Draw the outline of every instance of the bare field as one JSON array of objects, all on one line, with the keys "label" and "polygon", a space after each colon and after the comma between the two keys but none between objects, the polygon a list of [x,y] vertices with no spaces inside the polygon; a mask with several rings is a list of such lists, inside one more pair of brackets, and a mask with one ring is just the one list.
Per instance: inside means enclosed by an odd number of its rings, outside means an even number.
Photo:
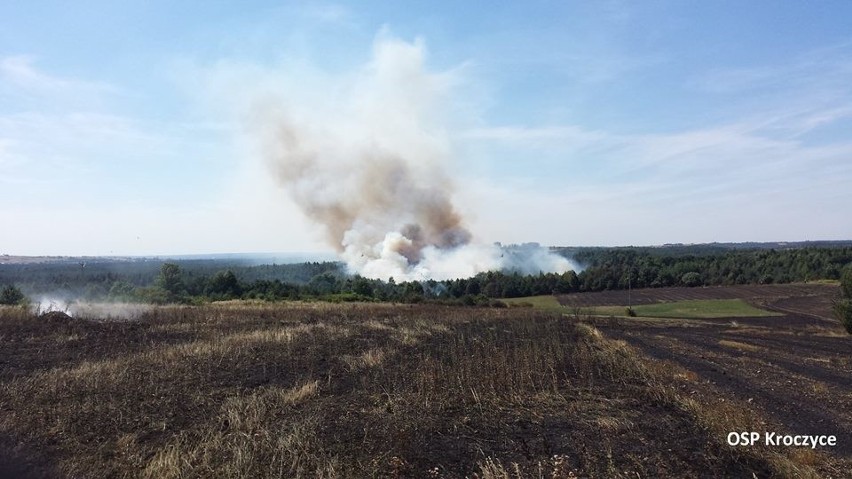
[{"label": "bare field", "polygon": [[[760,431],[769,430],[792,434],[832,434],[838,437],[838,446],[823,450],[838,469],[846,472],[834,475],[827,470],[820,471],[823,476],[846,477],[852,466],[852,339],[836,321],[825,315],[837,290],[833,285],[778,285],[743,287],[686,289],[680,292],[661,290],[635,290],[632,294],[646,302],[673,299],[730,299],[737,296],[758,306],[782,314],[776,317],[635,320],[631,318],[610,318],[586,316],[586,320],[598,326],[606,337],[625,341],[649,357],[675,368],[682,368],[686,376],[694,378],[692,394],[719,402],[744,401],[767,421]],[[562,303],[588,304],[591,312],[594,300],[606,303],[622,300],[618,294],[577,295]]]},{"label": "bare field", "polygon": [[[593,327],[556,314],[521,308],[491,309],[396,305],[258,304],[236,302],[202,307],[163,307],[144,312],[136,321],[104,322],[55,314],[37,317],[16,309],[0,310],[0,476],[21,477],[564,477],[634,477],[769,476],[810,477],[838,470],[837,458],[764,448],[736,449],[723,443],[726,429],[751,430],[768,420],[745,400],[720,403],[692,392],[697,380],[680,366],[644,358],[625,342],[609,339]],[[826,376],[826,389],[838,391]]]}]

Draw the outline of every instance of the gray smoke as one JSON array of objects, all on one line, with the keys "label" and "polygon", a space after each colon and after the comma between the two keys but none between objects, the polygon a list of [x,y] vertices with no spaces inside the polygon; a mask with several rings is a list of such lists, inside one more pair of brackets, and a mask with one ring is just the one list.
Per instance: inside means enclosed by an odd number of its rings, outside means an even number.
[{"label": "gray smoke", "polygon": [[262,151],[274,172],[304,214],[324,227],[326,238],[354,272],[372,278],[405,280],[444,279],[472,276],[483,271],[509,268],[525,272],[565,271],[573,267],[568,261],[534,244],[508,254],[501,246],[476,243],[453,202],[454,182],[446,172],[451,171],[449,137],[442,125],[440,107],[445,101],[454,80],[451,73],[428,73],[424,68],[425,50],[420,42],[410,43],[384,37],[375,42],[373,60],[354,76],[345,78],[339,86],[328,92],[335,110],[323,110],[322,106],[295,108],[300,98],[285,98],[276,103],[266,102],[256,108],[256,126],[262,133]]}]

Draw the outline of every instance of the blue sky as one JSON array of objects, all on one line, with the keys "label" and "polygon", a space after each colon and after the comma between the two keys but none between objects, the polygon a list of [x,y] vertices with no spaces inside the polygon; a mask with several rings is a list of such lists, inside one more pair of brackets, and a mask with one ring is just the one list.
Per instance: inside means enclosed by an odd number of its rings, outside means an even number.
[{"label": "blue sky", "polygon": [[304,217],[259,158],[245,119],[253,104],[268,98],[288,108],[311,110],[365,69],[382,41],[413,45],[424,53],[424,69],[449,80],[445,93],[433,106],[437,125],[451,152],[447,169],[455,180],[455,202],[479,240],[567,245],[630,245],[684,242],[852,239],[852,2],[618,2],[176,2],[31,2],[0,3],[0,254],[170,254],[281,251],[328,251],[319,227]]}]

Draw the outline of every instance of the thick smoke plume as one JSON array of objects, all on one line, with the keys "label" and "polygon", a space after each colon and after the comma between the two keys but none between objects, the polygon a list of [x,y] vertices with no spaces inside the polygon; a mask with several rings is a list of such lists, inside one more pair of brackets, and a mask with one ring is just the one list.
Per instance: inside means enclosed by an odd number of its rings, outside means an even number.
[{"label": "thick smoke plume", "polygon": [[573,267],[568,261],[534,244],[508,251],[498,245],[477,244],[453,203],[454,181],[446,172],[452,171],[450,143],[442,114],[455,78],[454,73],[428,73],[424,68],[424,48],[419,42],[409,43],[386,38],[375,41],[373,58],[357,75],[345,77],[339,84],[331,86],[315,105],[299,105],[304,98],[285,98],[259,106],[256,117],[263,132],[263,155],[268,159],[276,175],[304,213],[324,227],[328,242],[338,250],[352,272],[373,278],[405,280],[446,279],[471,276],[487,270],[515,269],[526,273],[565,271]]}]

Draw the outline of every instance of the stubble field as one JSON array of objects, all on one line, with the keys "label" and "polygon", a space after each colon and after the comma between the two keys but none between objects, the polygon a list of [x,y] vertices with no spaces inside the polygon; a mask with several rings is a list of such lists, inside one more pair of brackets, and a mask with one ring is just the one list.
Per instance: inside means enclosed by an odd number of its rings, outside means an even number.
[{"label": "stubble field", "polygon": [[[727,431],[760,429],[773,419],[747,398],[732,395],[724,402],[697,393],[706,381],[682,364],[649,358],[634,347],[570,315],[524,308],[494,309],[433,306],[296,303],[262,304],[236,302],[195,307],[157,307],[128,322],[51,314],[39,317],[15,308],[0,311],[0,476],[17,477],[576,477],[815,477],[839,474],[849,462],[821,451],[763,447],[737,448],[724,444]],[[619,327],[617,335],[630,339],[630,331]],[[827,382],[828,395],[840,390]]]}]

